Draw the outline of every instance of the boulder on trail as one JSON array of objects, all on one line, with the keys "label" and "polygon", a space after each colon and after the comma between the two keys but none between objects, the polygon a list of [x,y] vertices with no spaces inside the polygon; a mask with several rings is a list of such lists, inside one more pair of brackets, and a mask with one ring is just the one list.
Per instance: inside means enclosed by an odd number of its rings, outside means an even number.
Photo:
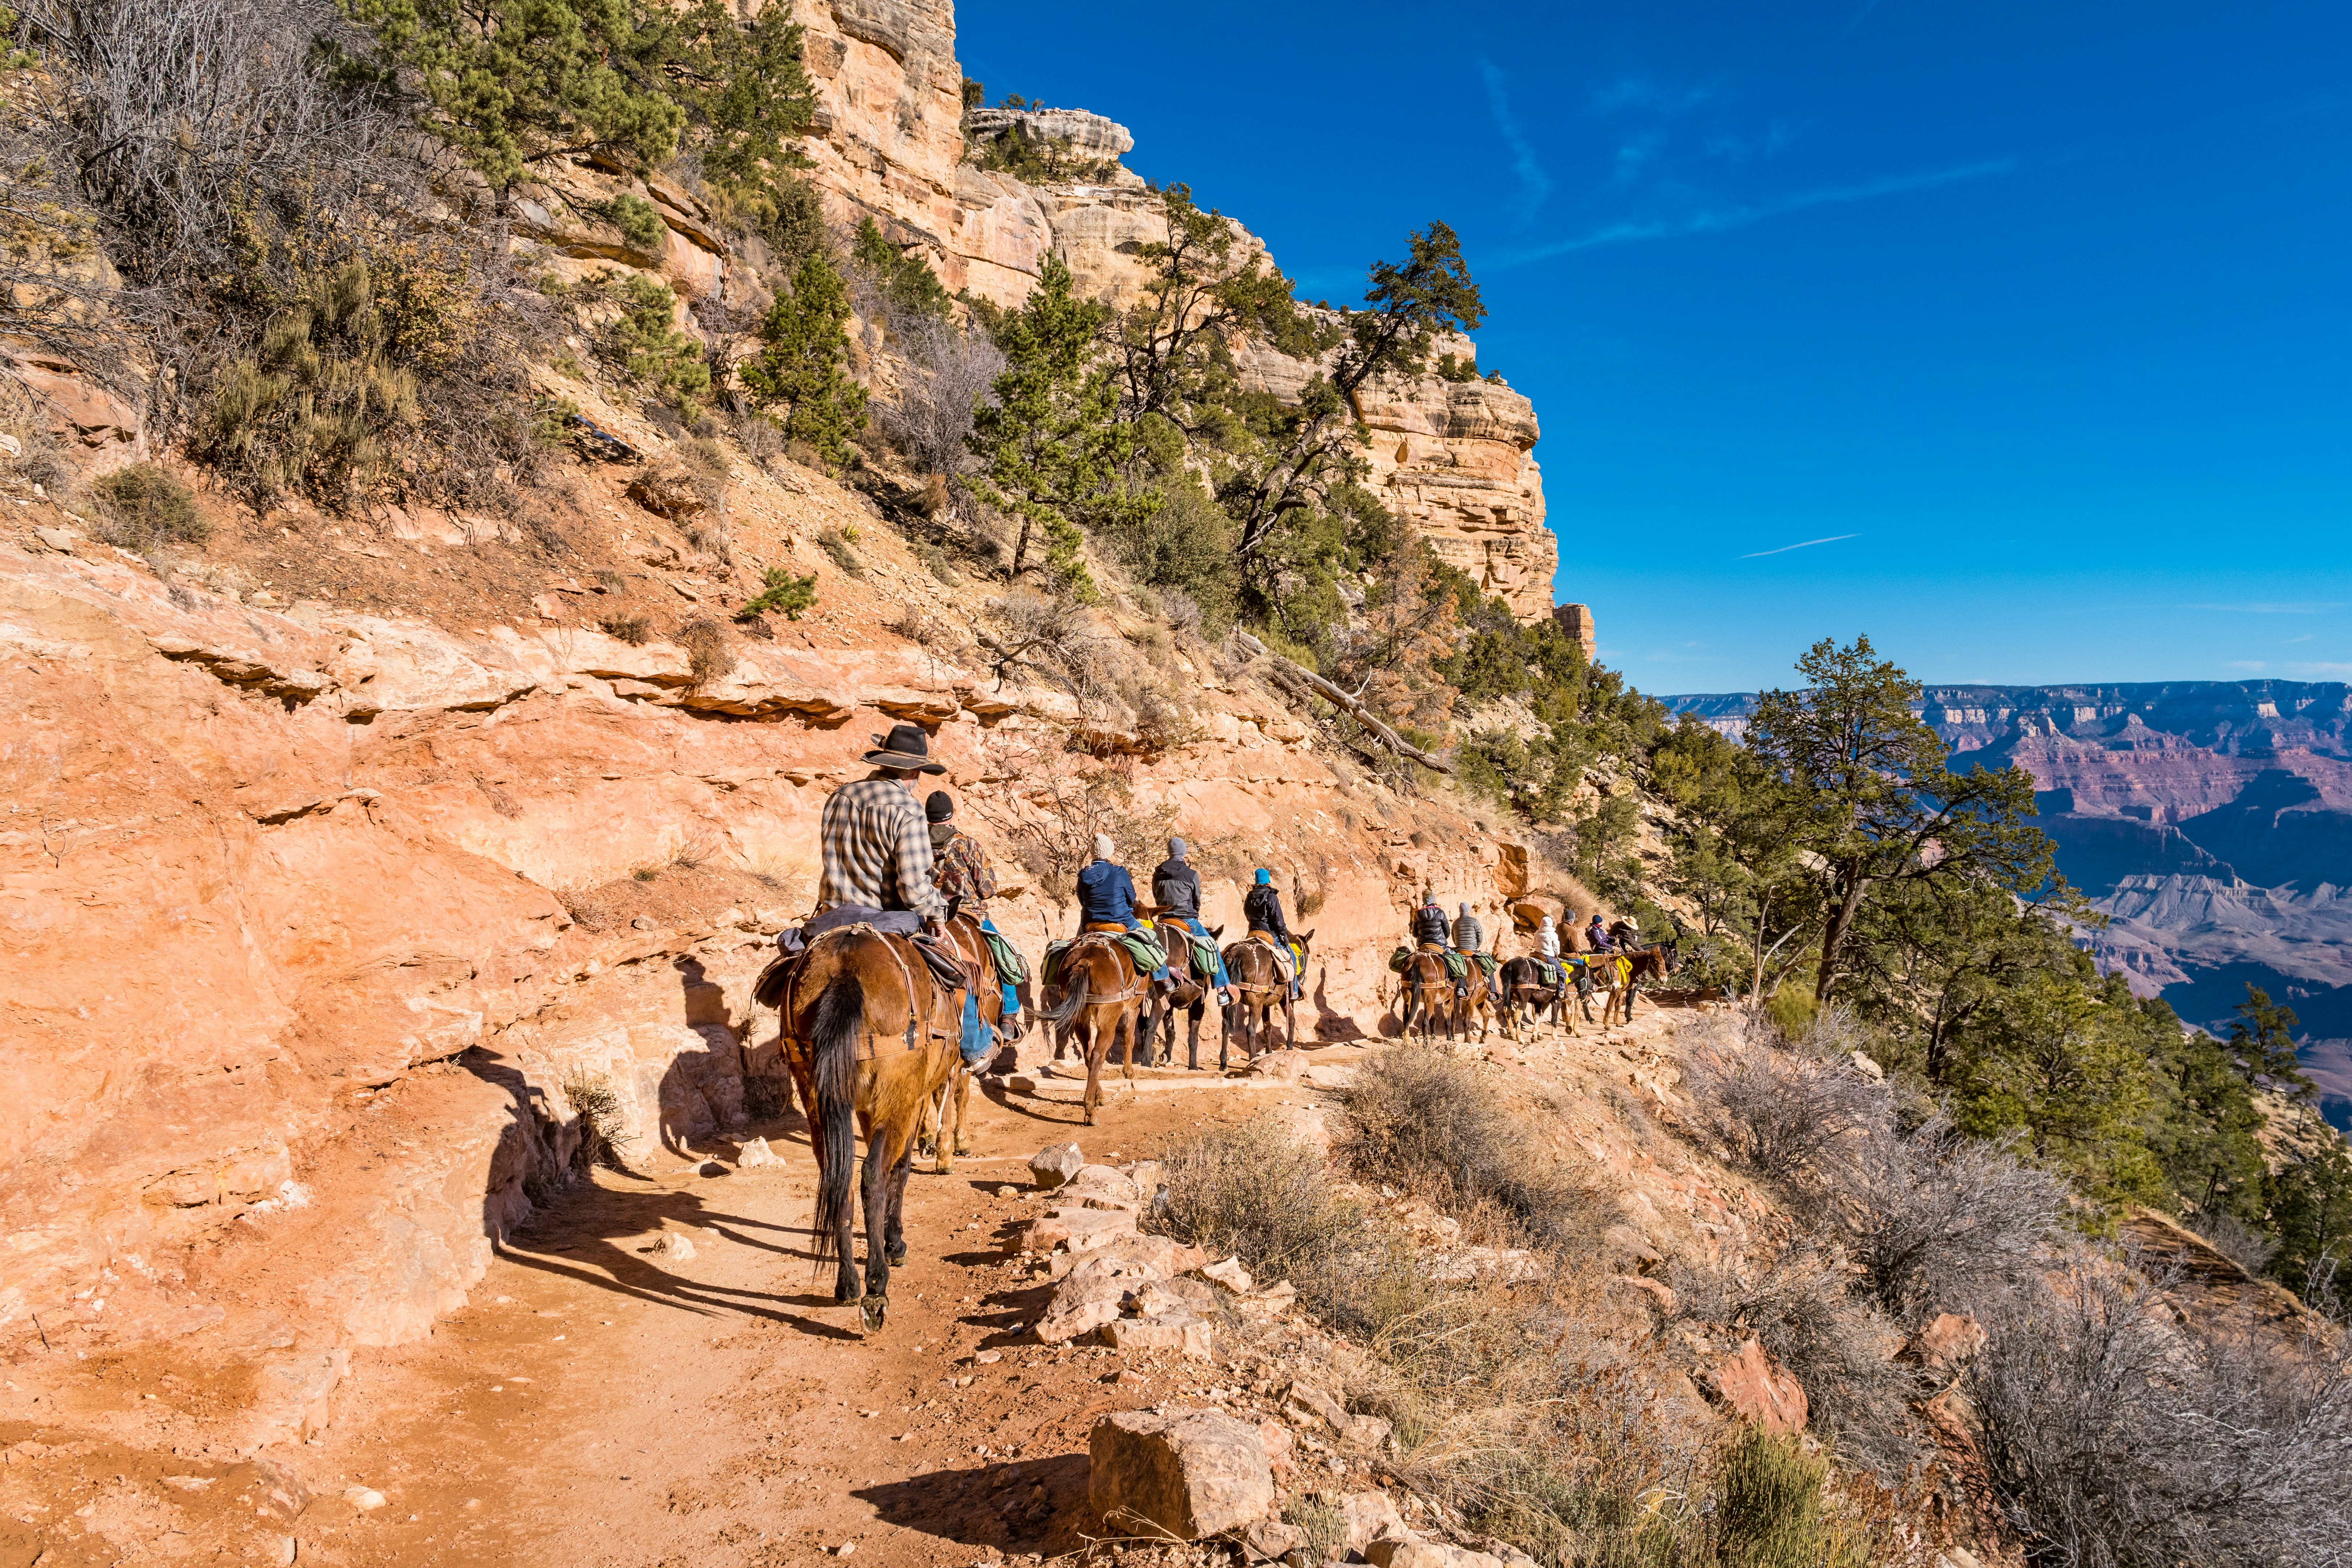
[{"label": "boulder on trail", "polygon": [[1133,1211],[1068,1207],[1058,1207],[1014,1231],[1009,1244],[1009,1251],[1045,1252],[1063,1245],[1073,1254],[1087,1252],[1135,1236],[1137,1216]]},{"label": "boulder on trail", "polygon": [[1347,1522],[1347,1542],[1351,1550],[1370,1555],[1367,1549],[1379,1540],[1404,1537],[1411,1534],[1395,1505],[1385,1491],[1368,1490],[1346,1495],[1340,1500],[1340,1510]]},{"label": "boulder on trail", "polygon": [[1237,1295],[1247,1295],[1252,1289],[1255,1282],[1237,1257],[1229,1257],[1223,1260],[1204,1267],[1198,1271],[1202,1278],[1223,1287]]},{"label": "boulder on trail", "polygon": [[1282,1558],[1290,1552],[1302,1549],[1307,1543],[1306,1532],[1298,1527],[1276,1521],[1262,1521],[1246,1527],[1240,1537],[1245,1558],[1252,1563],[1272,1562]]},{"label": "boulder on trail", "polygon": [[1077,1143],[1068,1142],[1045,1147],[1031,1157],[1029,1165],[1035,1185],[1043,1190],[1059,1187],[1070,1180],[1087,1163]]},{"label": "boulder on trail", "polygon": [[1147,1280],[1131,1291],[1131,1302],[1139,1316],[1150,1318],[1178,1310],[1212,1318],[1219,1309],[1214,1290],[1196,1279],[1178,1279]]},{"label": "boulder on trail", "polygon": [[1210,1322],[1189,1311],[1179,1310],[1153,1318],[1118,1318],[1101,1326],[1100,1334],[1107,1343],[1121,1351],[1171,1351],[1204,1363],[1213,1359],[1213,1329]]},{"label": "boulder on trail", "polygon": [[1136,1211],[1141,1207],[1137,1185],[1129,1177],[1107,1165],[1086,1165],[1074,1173],[1055,1194],[1064,1202],[1088,1208]]},{"label": "boulder on trail", "polygon": [[1115,1278],[1097,1275],[1066,1279],[1055,1291],[1045,1314],[1037,1321],[1033,1331],[1045,1343],[1066,1343],[1120,1318],[1129,1292],[1129,1282]]},{"label": "boulder on trail", "polygon": [[738,1155],[737,1163],[739,1169],[749,1169],[782,1164],[782,1161],[771,1147],[764,1137],[753,1137],[741,1145]]},{"label": "boulder on trail", "polygon": [[1307,1067],[1307,1059],[1304,1052],[1288,1047],[1262,1055],[1248,1068],[1251,1075],[1287,1083],[1297,1081]]},{"label": "boulder on trail", "polygon": [[1160,1414],[1141,1410],[1110,1415],[1095,1424],[1089,1438],[1090,1506],[1110,1527],[1127,1533],[1150,1534],[1155,1530],[1181,1540],[1200,1540],[1255,1522],[1270,1513],[1276,1489],[1258,1428],[1222,1411],[1188,1409]]}]

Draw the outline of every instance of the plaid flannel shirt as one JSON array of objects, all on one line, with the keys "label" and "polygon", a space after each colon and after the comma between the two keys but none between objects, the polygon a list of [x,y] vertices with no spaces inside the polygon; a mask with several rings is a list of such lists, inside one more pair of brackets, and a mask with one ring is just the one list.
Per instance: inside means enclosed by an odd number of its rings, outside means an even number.
[{"label": "plaid flannel shirt", "polygon": [[820,830],[823,872],[816,902],[820,910],[845,903],[912,911],[929,919],[944,918],[945,905],[932,881],[932,853],[923,808],[911,791],[893,777],[877,776],[843,785],[826,801]]},{"label": "plaid flannel shirt", "polygon": [[984,914],[987,900],[996,886],[983,850],[971,836],[958,831],[943,849],[936,852],[933,876],[940,893],[947,900],[961,900],[963,907],[977,914]]}]

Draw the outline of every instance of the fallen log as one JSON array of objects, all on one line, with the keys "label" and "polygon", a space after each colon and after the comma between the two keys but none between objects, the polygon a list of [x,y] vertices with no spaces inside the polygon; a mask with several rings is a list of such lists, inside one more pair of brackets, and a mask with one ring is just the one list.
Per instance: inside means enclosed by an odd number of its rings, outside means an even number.
[{"label": "fallen log", "polygon": [[1302,699],[1309,693],[1323,698],[1355,720],[1369,734],[1391,752],[1450,776],[1454,771],[1452,765],[1406,741],[1353,697],[1317,673],[1266,648],[1261,641],[1245,632],[1237,630],[1233,634],[1240,646],[1254,658],[1265,658],[1277,683]]}]

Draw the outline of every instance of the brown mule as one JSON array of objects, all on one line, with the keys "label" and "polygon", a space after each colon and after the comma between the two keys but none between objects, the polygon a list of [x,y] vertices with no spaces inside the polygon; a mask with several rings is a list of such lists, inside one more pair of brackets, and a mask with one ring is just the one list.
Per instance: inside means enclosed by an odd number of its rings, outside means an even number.
[{"label": "brown mule", "polygon": [[[1172,1063],[1176,1014],[1181,1009],[1188,1017],[1188,1069],[1200,1070],[1200,1031],[1214,986],[1213,972],[1202,970],[1197,962],[1189,926],[1155,914],[1155,935],[1168,952],[1173,984],[1166,993],[1150,995],[1143,1005],[1140,1029],[1145,1066]],[[1230,1037],[1224,1028],[1225,1016],[1220,1011],[1219,1066],[1222,1071],[1226,1066]],[[1222,936],[1223,926],[1207,929],[1212,942]]]},{"label": "brown mule", "polygon": [[[1636,987],[1646,977],[1664,983],[1671,974],[1674,950],[1662,945],[1626,952],[1588,955],[1587,960],[1596,987],[1605,992],[1600,1025],[1605,1029],[1610,1026],[1613,1011],[1626,1023],[1630,1025]],[[1622,970],[1614,960],[1624,960]]]},{"label": "brown mule", "polygon": [[1056,1055],[1073,1040],[1080,1046],[1088,1069],[1083,1102],[1087,1125],[1095,1125],[1100,1099],[1099,1068],[1114,1045],[1123,1043],[1122,1068],[1131,1083],[1139,1021],[1149,981],[1139,974],[1118,931],[1088,928],[1062,952],[1054,983],[1046,987],[1040,1018],[1055,1031]]},{"label": "brown mule", "polygon": [[1457,1010],[1452,994],[1454,983],[1439,950],[1423,944],[1408,959],[1397,1000],[1403,1004],[1401,1022],[1404,1035],[1411,1036],[1417,1027],[1423,1044],[1431,1043],[1441,1023],[1449,1040],[1454,1039]]},{"label": "brown mule", "polygon": [[1546,1008],[1550,1009],[1552,1024],[1573,1037],[1575,1030],[1568,1012],[1569,973],[1563,967],[1560,984],[1555,986],[1543,984],[1536,959],[1520,955],[1504,963],[1500,974],[1501,1005],[1507,1028],[1529,1027],[1541,1023]]},{"label": "brown mule", "polygon": [[[824,931],[802,953],[773,960],[754,987],[755,999],[779,1009],[779,1048],[807,1109],[819,1177],[814,1226],[816,1258],[836,1260],[835,1300],[859,1302],[862,1325],[871,1332],[887,1321],[888,1269],[907,1257],[902,1227],[904,1194],[915,1137],[928,1103],[959,1061],[956,1045],[961,993],[942,984],[906,939],[885,936],[864,925]],[[856,1135],[861,1131],[866,1145],[862,1184],[867,1256],[862,1287],[854,1265]]]},{"label": "brown mule", "polygon": [[[950,1079],[927,1104],[918,1151],[934,1153],[934,1173],[952,1174],[954,1155],[969,1155],[971,1148],[966,1124],[974,1068],[965,1064],[959,1050]],[[1002,977],[977,916],[961,912],[947,926],[947,942],[961,961],[976,989],[982,1022],[1007,1040],[1020,1037],[1019,1026],[1008,1030],[1002,1026],[1004,1014]]]},{"label": "brown mule", "polygon": [[[1271,1012],[1278,1005],[1286,1017],[1286,1046],[1296,1046],[1295,1004],[1282,977],[1277,941],[1270,932],[1253,930],[1240,942],[1223,950],[1224,963],[1237,998],[1228,1012],[1226,1029],[1241,1038],[1247,1060],[1254,1060],[1263,1050],[1272,1050],[1269,1025]],[[1314,933],[1293,933],[1300,951],[1297,962],[1302,976]]]},{"label": "brown mule", "polygon": [[1455,999],[1454,1009],[1462,1038],[1467,1041],[1474,1021],[1477,1027],[1477,1043],[1484,1044],[1496,1019],[1496,1012],[1485,967],[1475,955],[1465,953],[1468,965],[1465,992]]}]

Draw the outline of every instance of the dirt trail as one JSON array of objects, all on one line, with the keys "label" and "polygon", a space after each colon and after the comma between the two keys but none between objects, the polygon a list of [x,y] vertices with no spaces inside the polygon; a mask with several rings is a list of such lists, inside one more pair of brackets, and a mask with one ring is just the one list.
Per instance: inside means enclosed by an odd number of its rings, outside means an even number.
[{"label": "dirt trail", "polygon": [[[972,1098],[973,1152],[947,1177],[919,1164],[908,1189],[909,1263],[893,1275],[889,1327],[869,1339],[810,1263],[814,1168],[797,1115],[761,1127],[782,1163],[746,1168],[647,1158],[646,1175],[602,1171],[542,1210],[430,1338],[395,1350],[354,1352],[319,1436],[233,1461],[221,1439],[253,1391],[213,1384],[166,1347],[16,1369],[0,1401],[0,1568],[170,1561],[391,1565],[541,1563],[596,1568],[803,1563],[854,1542],[858,1561],[944,1568],[1059,1553],[1083,1542],[1088,1429],[1100,1414],[1242,1388],[1223,1342],[1213,1364],[1089,1346],[1046,1347],[1027,1335],[1052,1282],[1004,1249],[1012,1227],[1044,1209],[1025,1162],[1042,1145],[1076,1139],[1090,1161],[1144,1159],[1192,1127],[1282,1109],[1312,1121],[1368,1047],[1333,1044],[1311,1048],[1309,1083],[1162,1074],[1133,1094],[1112,1073],[1099,1126],[1085,1128],[1074,1083],[1047,1077],[1034,1094]],[[1563,1160],[1632,1169],[1646,1160],[1609,1133],[1593,1096],[1651,1093],[1674,1014],[1646,1012],[1631,1029],[1488,1044],[1481,1054],[1535,1089],[1584,1106],[1555,1139]],[[352,1487],[381,1493],[382,1506],[362,1510],[344,1499]]]},{"label": "dirt trail", "polygon": [[[768,1130],[784,1163],[726,1174],[637,1181],[608,1172],[562,1201],[494,1265],[473,1300],[425,1342],[355,1364],[333,1425],[302,1461],[320,1499],[299,1520],[300,1560],[361,1564],[503,1563],[761,1564],[803,1561],[854,1541],[861,1562],[942,1564],[1067,1549],[1084,1512],[1087,1430],[1101,1412],[1146,1405],[1214,1375],[1202,1364],[1013,1342],[1046,1292],[1002,1247],[1010,1223],[1038,1212],[1024,1162],[1042,1144],[1075,1138],[1090,1158],[1144,1157],[1171,1134],[1209,1118],[1243,1118],[1316,1091],[1279,1088],[1114,1094],[1097,1128],[1084,1128],[1074,1107],[1025,1099],[975,1105],[974,1151],[950,1177],[918,1170],[908,1189],[909,1264],[893,1275],[889,1327],[869,1340],[811,1268],[807,1225],[814,1177],[797,1120]],[[387,1505],[361,1516],[336,1496],[350,1484],[381,1490]],[[664,1233],[690,1240],[690,1259],[651,1249]]]}]

